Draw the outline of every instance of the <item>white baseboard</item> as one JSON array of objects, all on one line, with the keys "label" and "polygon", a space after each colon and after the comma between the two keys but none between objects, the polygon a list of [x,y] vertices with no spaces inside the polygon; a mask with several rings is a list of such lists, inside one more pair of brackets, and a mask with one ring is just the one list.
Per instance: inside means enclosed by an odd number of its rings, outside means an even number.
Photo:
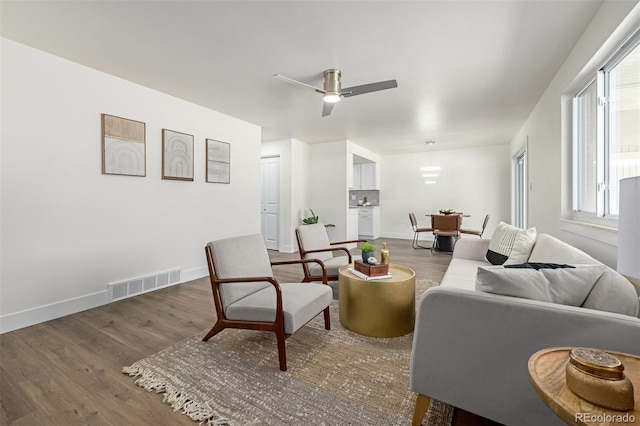
[{"label": "white baseboard", "polygon": [[0,333],[5,333],[72,314],[107,304],[109,301],[109,294],[108,290],[102,291],[46,305],[28,309],[14,313],[0,316]]},{"label": "white baseboard", "polygon": [[[101,306],[109,303],[109,290],[102,291],[69,299],[13,313],[0,316],[0,334],[16,330],[40,323],[76,313]],[[208,268],[207,270],[207,266],[181,271],[181,281],[170,285],[175,285],[201,278],[208,275]]]},{"label": "white baseboard", "polygon": [[181,283],[190,281],[204,277],[209,275],[207,266],[201,266],[203,267],[196,268],[189,270],[183,270],[181,273]]},{"label": "white baseboard", "polygon": [[278,251],[282,253],[293,253],[298,251],[297,244],[296,246],[288,245],[281,245]]}]

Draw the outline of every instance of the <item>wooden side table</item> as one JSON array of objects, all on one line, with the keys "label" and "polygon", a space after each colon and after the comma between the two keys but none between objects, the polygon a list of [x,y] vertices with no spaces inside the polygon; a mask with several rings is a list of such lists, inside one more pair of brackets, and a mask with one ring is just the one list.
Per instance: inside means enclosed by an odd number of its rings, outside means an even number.
[{"label": "wooden side table", "polygon": [[625,367],[624,373],[632,381],[634,388],[634,410],[627,412],[610,410],[593,404],[577,396],[567,387],[565,370],[572,347],[563,348],[552,348],[539,351],[532,355],[528,363],[529,374],[533,386],[537,393],[549,408],[565,422],[570,425],[592,425],[602,426],[607,425],[616,426],[640,424],[640,357],[628,354],[604,350],[619,359]]},{"label": "wooden side table", "polygon": [[348,269],[353,268],[353,263],[339,268],[339,320],[346,328],[359,334],[374,337],[398,337],[413,331],[415,320],[415,272],[409,268],[394,264],[388,265],[392,278],[366,281],[350,273]]}]

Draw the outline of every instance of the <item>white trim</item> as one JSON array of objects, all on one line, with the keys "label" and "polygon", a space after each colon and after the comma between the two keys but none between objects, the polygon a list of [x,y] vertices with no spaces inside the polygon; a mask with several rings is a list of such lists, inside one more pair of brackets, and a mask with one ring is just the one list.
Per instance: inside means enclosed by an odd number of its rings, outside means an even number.
[{"label": "white trim", "polygon": [[297,246],[296,244],[296,246],[281,244],[279,251],[279,252],[284,253],[293,253],[298,251]]},{"label": "white trim", "polygon": [[181,273],[181,279],[180,283],[188,282],[197,279],[205,277],[209,274],[207,266],[203,266],[189,270],[183,270]]},{"label": "white trim", "polygon": [[99,292],[62,301],[5,315],[0,316],[0,333],[4,333],[72,314],[107,304],[109,301],[109,293],[107,289]]},{"label": "white trim", "polygon": [[577,235],[595,241],[609,245],[617,249],[617,244],[618,233],[616,228],[573,220],[561,219],[559,222],[559,226],[562,231]]},{"label": "white trim", "polygon": [[[54,303],[0,316],[0,334],[8,332],[69,315],[108,304],[109,302],[109,291],[105,290],[94,293],[69,299]],[[208,275],[207,267],[205,266],[181,272],[181,281],[160,287],[165,288],[187,282],[204,277]]]}]

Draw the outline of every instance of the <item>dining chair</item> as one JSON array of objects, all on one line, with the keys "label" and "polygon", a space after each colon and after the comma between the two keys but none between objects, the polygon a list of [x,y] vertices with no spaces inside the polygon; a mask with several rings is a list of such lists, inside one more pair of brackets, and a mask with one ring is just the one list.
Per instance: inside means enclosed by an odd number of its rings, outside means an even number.
[{"label": "dining chair", "polygon": [[[333,299],[332,289],[327,283],[327,275],[322,262],[316,259],[271,262],[262,235],[256,234],[211,241],[205,247],[205,251],[209,272],[217,319],[215,324],[202,340],[206,341],[226,328],[249,329],[274,332],[276,336],[280,370],[287,371],[285,340],[319,314],[324,311],[324,328],[330,331],[330,314],[329,307]],[[272,265],[294,264],[297,263],[317,263],[322,271],[321,275],[322,283],[281,283],[273,276]]]},{"label": "dining chair", "polygon": [[[462,221],[462,214],[452,214],[446,215],[440,214],[431,215],[431,226],[433,230],[434,240],[431,248],[431,252],[438,251],[452,253],[455,242],[460,236],[460,229]],[[442,250],[443,246],[447,250]]]},{"label": "dining chair", "polygon": [[[342,266],[352,263],[352,256],[348,248],[341,246],[342,245],[368,241],[361,239],[336,242],[330,243],[326,228],[324,224],[318,223],[319,224],[302,225],[296,228],[295,232],[301,259],[317,259],[321,261],[326,272],[328,281],[338,281],[338,269]],[[323,269],[317,264],[303,263],[302,266],[304,275],[303,282],[321,281]],[[339,252],[340,255],[333,255]]]},{"label": "dining chair", "polygon": [[460,229],[460,233],[463,234],[477,235],[481,238],[486,228],[488,222],[490,218],[490,214],[487,214],[484,219],[481,230],[466,229],[462,228]]},{"label": "dining chair", "polygon": [[429,247],[418,245],[419,234],[422,232],[427,232],[432,233],[433,229],[429,227],[419,227],[414,213],[410,212],[409,216],[412,228],[414,232],[414,238],[413,236],[412,246],[414,249],[421,248],[425,249],[429,249]]}]

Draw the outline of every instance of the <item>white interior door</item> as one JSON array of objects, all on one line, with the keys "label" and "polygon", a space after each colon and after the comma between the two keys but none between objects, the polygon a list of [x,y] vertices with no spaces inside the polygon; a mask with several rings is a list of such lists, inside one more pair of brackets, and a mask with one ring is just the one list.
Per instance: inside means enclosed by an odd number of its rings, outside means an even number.
[{"label": "white interior door", "polygon": [[279,250],[279,196],[280,190],[279,186],[280,178],[280,157],[265,157],[261,159],[261,175],[262,179],[261,198],[261,231],[268,249]]}]

